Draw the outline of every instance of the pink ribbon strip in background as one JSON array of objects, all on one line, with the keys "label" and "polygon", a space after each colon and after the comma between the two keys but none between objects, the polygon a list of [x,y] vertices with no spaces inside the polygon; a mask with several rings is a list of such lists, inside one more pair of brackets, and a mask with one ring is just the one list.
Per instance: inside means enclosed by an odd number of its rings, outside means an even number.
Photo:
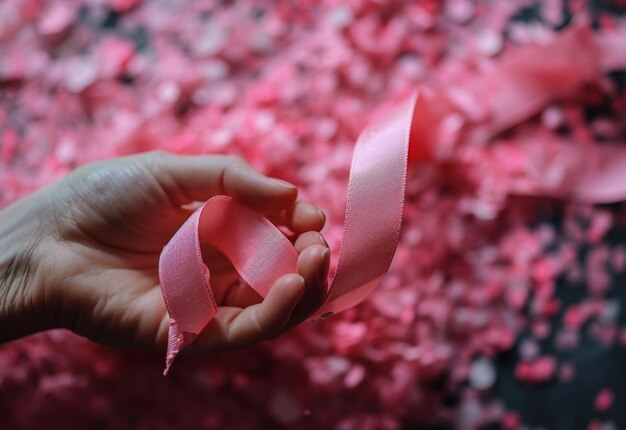
[{"label": "pink ribbon strip in background", "polygon": [[[420,90],[405,101],[393,112],[362,132],[355,147],[349,179],[342,246],[334,278],[329,284],[326,300],[312,319],[324,318],[358,304],[379,284],[391,264],[399,238],[404,206],[406,176],[409,163],[445,159],[447,152],[464,145],[483,152],[486,160],[493,159],[495,147],[486,146],[488,139],[533,116],[552,100],[565,97],[583,84],[598,77],[601,72],[626,67],[626,35],[620,33],[595,35],[586,26],[580,25],[566,31],[541,48],[520,50],[497,67],[466,82],[433,91]],[[180,350],[194,341],[218,310],[210,287],[210,274],[203,262],[201,243],[210,244],[228,258],[244,281],[264,298],[277,278],[295,271],[297,254],[291,243],[278,228],[263,216],[222,195],[208,201],[188,219],[162,251],[159,267],[161,286],[171,320],[165,374]],[[528,142],[537,157],[523,162],[533,163],[535,175],[526,175],[513,182],[513,193],[578,199],[591,203],[606,203],[626,199],[626,147],[613,145],[594,146],[565,142],[538,145],[530,138]],[[446,129],[447,119],[457,113],[467,120],[455,134]],[[550,172],[550,166],[560,165],[560,172]]]}]

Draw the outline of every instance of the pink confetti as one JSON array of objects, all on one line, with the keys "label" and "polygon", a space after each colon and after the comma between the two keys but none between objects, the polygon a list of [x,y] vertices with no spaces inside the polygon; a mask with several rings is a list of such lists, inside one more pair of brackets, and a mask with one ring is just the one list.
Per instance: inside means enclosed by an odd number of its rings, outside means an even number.
[{"label": "pink confetti", "polygon": [[572,362],[563,362],[560,367],[559,370],[559,380],[564,383],[568,383],[572,382],[575,376],[575,368]]},{"label": "pink confetti", "polygon": [[72,24],[75,18],[76,11],[74,5],[68,2],[57,1],[51,4],[49,8],[42,13],[42,18],[39,22],[37,27],[40,34],[44,36],[52,36],[59,35],[68,29]]},{"label": "pink confetti", "polygon": [[543,356],[530,361],[522,361],[516,366],[515,373],[518,380],[530,384],[535,384],[550,381],[555,377],[556,367],[556,362],[554,358],[549,356]]},{"label": "pink confetti", "polygon": [[[521,358],[514,375],[531,391],[540,383],[574,383],[575,365],[544,355],[543,345],[554,332],[554,347],[572,354],[587,334],[598,347],[626,346],[626,328],[618,327],[620,306],[611,300],[613,274],[626,269],[626,247],[607,244],[607,237],[624,224],[622,211],[543,199],[544,190],[594,179],[582,167],[619,158],[623,145],[626,98],[600,73],[600,67],[619,67],[624,45],[623,24],[604,14],[598,20],[605,45],[599,50],[585,24],[574,20],[561,40],[552,28],[565,22],[559,0],[540,2],[541,24],[512,21],[527,0],[495,2],[456,0],[395,4],[363,1],[271,4],[121,0],[17,0],[0,2],[0,200],[2,207],[87,162],[147,150],[242,155],[264,173],[296,182],[303,197],[321,206],[330,218],[323,233],[336,253],[341,233],[347,176],[355,138],[364,126],[418,86],[431,93],[433,112],[424,113],[424,121],[432,126],[445,111],[435,145],[414,156],[424,162],[410,173],[403,231],[395,261],[382,286],[364,304],[320,324],[306,324],[275,341],[241,352],[190,358],[167,380],[159,379],[162,356],[106,349],[59,330],[0,346],[0,383],[7,428],[40,428],[132,427],[139,420],[148,428],[257,428],[260,422],[292,428],[390,429],[451,425],[458,415],[469,428],[495,423],[512,430],[523,426],[519,412],[503,410],[496,389],[500,354],[515,347]],[[577,303],[562,305],[557,286],[562,278],[574,282],[586,295]],[[562,212],[562,225],[537,224],[537,215],[545,206]],[[454,387],[460,402],[452,407],[442,401],[442,387]],[[603,390],[595,400],[597,411],[610,409],[615,400]],[[569,3],[571,13],[587,10],[590,2],[582,0]],[[602,107],[603,115],[588,121],[585,113],[588,106]],[[589,155],[599,147],[607,150],[601,158]],[[529,93],[537,97],[521,105]],[[59,415],[57,427],[48,418]]]},{"label": "pink confetti", "polygon": [[594,402],[594,408],[599,412],[604,412],[611,408],[614,402],[614,396],[613,392],[609,389],[602,389],[596,396]]}]

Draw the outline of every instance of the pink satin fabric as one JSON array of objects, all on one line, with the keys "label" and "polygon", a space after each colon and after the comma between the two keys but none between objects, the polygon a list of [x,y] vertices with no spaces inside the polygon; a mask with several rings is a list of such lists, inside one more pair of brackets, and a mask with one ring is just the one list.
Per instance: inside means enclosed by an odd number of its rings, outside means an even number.
[{"label": "pink satin fabric", "polygon": [[[393,112],[362,132],[355,147],[350,173],[342,247],[334,279],[330,282],[326,300],[312,319],[324,318],[358,304],[377,286],[389,268],[397,246],[403,214],[406,178],[409,160],[426,160],[437,156],[441,124],[447,115],[472,107],[473,121],[457,140],[471,144],[488,138],[532,116],[551,100],[562,97],[597,75],[599,69],[619,68],[626,66],[626,54],[616,55],[614,50],[624,47],[624,41],[614,36],[598,38],[585,27],[579,26],[563,34],[546,46],[523,52],[487,73],[463,85],[433,93],[421,91],[411,96]],[[277,278],[295,271],[297,252],[281,231],[262,216],[224,196],[216,196],[190,217],[163,250],[160,261],[161,286],[171,320],[165,375],[180,350],[192,343],[217,312],[217,305],[212,295],[209,272],[203,262],[200,243],[208,243],[227,256],[244,281],[264,298]],[[576,155],[580,148],[572,145],[560,148],[572,168],[581,174],[553,184],[540,175],[519,184],[513,191],[518,193],[578,198],[590,202],[620,201],[626,198],[626,182],[622,181],[626,167],[626,153],[622,147],[617,151],[587,147]]]},{"label": "pink satin fabric", "polygon": [[229,259],[243,280],[253,287],[262,297],[266,296],[274,282],[284,275],[295,272],[297,254],[290,241],[266,218],[225,196],[216,196],[208,201],[190,217],[166,246],[160,257],[159,271],[161,286],[171,319],[169,332],[165,374],[169,370],[174,358],[182,348],[192,343],[217,312],[217,306],[211,290],[209,272],[203,261],[200,242],[212,245]]}]

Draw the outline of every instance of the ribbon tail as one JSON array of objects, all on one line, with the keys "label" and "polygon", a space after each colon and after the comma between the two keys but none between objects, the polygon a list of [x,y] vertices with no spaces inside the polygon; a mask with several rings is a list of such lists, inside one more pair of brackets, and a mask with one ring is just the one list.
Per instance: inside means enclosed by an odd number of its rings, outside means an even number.
[{"label": "ribbon tail", "polygon": [[182,349],[194,342],[197,337],[196,334],[179,330],[176,320],[171,319],[168,334],[168,342],[166,358],[166,365],[163,374],[166,377],[173,363],[175,358]]}]

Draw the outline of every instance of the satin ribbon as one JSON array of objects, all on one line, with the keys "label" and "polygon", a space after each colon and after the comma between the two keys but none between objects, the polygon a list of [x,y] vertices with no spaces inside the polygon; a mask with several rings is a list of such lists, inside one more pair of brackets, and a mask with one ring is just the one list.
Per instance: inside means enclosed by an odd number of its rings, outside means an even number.
[{"label": "satin ribbon", "polygon": [[[460,143],[482,141],[532,116],[551,100],[567,95],[597,74],[599,69],[626,67],[626,50],[619,56],[613,50],[624,47],[624,41],[615,37],[596,37],[586,27],[578,26],[561,35],[546,46],[530,49],[502,63],[498,68],[465,83],[461,92],[443,90],[436,92],[421,91],[412,95],[393,112],[363,131],[356,144],[350,171],[342,246],[334,278],[329,284],[326,300],[313,319],[325,318],[358,304],[379,284],[391,264],[399,240],[404,204],[408,161],[427,160],[435,156],[441,123],[451,112],[462,112],[473,121],[458,139]],[[210,285],[210,273],[202,261],[201,243],[209,243],[229,259],[243,280],[265,298],[272,284],[283,275],[295,272],[297,255],[293,246],[280,230],[264,217],[225,196],[216,196],[208,201],[190,217],[165,247],[160,258],[159,271],[162,290],[171,320],[165,374],[180,350],[194,341],[218,311]],[[615,182],[615,172],[626,170],[626,154],[620,149],[621,158],[611,164],[611,174],[598,174],[598,166],[576,165],[585,172],[586,180],[556,184],[542,183],[541,176],[517,189],[520,193],[580,197],[592,203],[626,199],[626,181]]]},{"label": "satin ribbon", "polygon": [[[264,298],[274,282],[284,275],[295,272],[297,257],[294,247],[281,231],[264,217],[225,196],[216,196],[209,200],[191,216],[166,246],[161,254],[159,267],[161,286],[171,320],[169,334],[165,374],[169,369],[175,356],[195,339],[217,312],[217,306],[210,287],[210,275],[202,259],[201,242],[211,245],[227,257],[244,281]],[[410,129],[416,97],[413,96],[383,121],[365,130],[360,136],[355,148],[349,182],[342,248],[334,278],[330,285],[325,302],[313,318],[324,318],[358,304],[376,287],[388,269],[398,243],[403,211]]]}]

